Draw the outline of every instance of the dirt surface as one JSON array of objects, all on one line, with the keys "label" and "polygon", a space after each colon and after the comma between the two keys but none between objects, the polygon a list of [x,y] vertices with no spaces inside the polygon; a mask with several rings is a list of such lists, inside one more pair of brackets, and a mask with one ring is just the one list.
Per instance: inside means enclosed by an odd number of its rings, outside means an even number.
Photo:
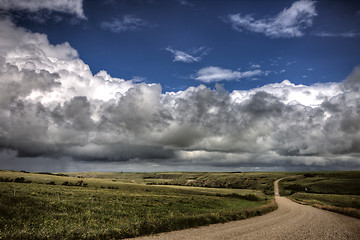
[{"label": "dirt surface", "polygon": [[305,239],[360,239],[360,220],[343,215],[319,209],[309,206],[297,204],[286,198],[279,195],[278,186],[279,179],[275,183],[275,198],[278,205],[278,210],[265,215],[244,220],[189,229],[177,231],[139,238],[135,239],[148,240],[185,240],[194,239],[205,240],[212,239],[216,240],[225,239]]}]

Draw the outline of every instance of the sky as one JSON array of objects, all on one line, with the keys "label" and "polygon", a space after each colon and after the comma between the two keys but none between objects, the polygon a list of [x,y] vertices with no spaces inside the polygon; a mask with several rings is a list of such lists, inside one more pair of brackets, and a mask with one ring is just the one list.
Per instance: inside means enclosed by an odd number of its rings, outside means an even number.
[{"label": "sky", "polygon": [[313,170],[360,170],[360,1],[315,1],[309,0],[287,1],[123,0],[60,0],[56,1],[36,0],[0,0],[0,169],[61,172],[72,171],[290,171]]}]

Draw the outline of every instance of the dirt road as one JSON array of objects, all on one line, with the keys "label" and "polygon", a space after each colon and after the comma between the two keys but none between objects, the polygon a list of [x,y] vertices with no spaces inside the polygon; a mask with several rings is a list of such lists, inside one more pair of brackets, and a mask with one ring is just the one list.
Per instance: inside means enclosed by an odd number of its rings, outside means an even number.
[{"label": "dirt road", "polygon": [[143,240],[197,240],[244,239],[334,239],[338,240],[343,239],[360,239],[360,220],[339,214],[295,203],[284,197],[280,197],[278,189],[278,179],[275,183],[275,198],[278,205],[278,210],[265,215],[244,220],[189,229],[160,234],[136,239]]}]

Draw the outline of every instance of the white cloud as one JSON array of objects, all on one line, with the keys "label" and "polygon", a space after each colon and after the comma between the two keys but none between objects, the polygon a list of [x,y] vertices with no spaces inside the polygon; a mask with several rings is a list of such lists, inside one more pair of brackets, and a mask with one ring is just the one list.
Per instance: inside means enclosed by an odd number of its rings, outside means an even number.
[{"label": "white cloud", "polygon": [[0,8],[7,10],[26,10],[32,12],[36,12],[43,9],[65,13],[74,14],[79,18],[86,19],[83,9],[83,0],[53,0],[55,1],[47,0],[25,0],[27,1],[21,0],[0,0]]},{"label": "white cloud", "polygon": [[[67,43],[52,45],[44,34],[33,33],[15,25],[6,19],[0,22],[0,147],[1,163],[23,158],[31,165],[32,159],[65,159],[102,162],[124,162],[146,166],[150,164],[164,166],[194,166],[214,169],[224,167],[280,167],[284,169],[302,166],[347,166],[360,169],[360,112],[360,67],[356,68],[344,82],[310,85],[296,85],[287,80],[280,83],[269,84],[256,89],[228,92],[220,86],[211,89],[203,85],[188,88],[183,91],[162,93],[160,84],[137,83],[110,76],[105,70],[93,75],[88,66],[79,57],[76,50]],[[265,73],[251,71],[243,72],[209,66],[199,71],[198,77],[204,81],[234,80]],[[49,161],[49,166],[55,161]]]},{"label": "white cloud", "polygon": [[109,30],[115,33],[125,32],[130,31],[138,31],[144,28],[151,26],[151,24],[144,20],[135,16],[131,15],[124,15],[121,19],[117,18],[113,18],[113,20],[111,21],[105,21],[101,23],[101,27],[106,30]]},{"label": "white cloud", "polygon": [[322,31],[318,32],[313,33],[314,36],[323,37],[338,37],[349,38],[353,38],[360,37],[360,33],[358,32],[353,31],[341,33],[337,33]]},{"label": "white cloud", "polygon": [[254,19],[251,15],[247,15],[243,16],[239,14],[228,15],[227,19],[232,25],[234,29],[241,32],[245,29],[253,32],[266,34],[264,35],[275,38],[281,38],[300,37],[304,35],[303,30],[313,25],[313,19],[317,14],[315,8],[315,1],[309,0],[301,0],[293,3],[290,8],[285,8],[284,10],[274,17],[258,19],[259,20]]},{"label": "white cloud", "polygon": [[78,58],[78,53],[67,42],[56,45],[49,44],[47,36],[43,34],[34,34],[22,28],[15,27],[9,20],[0,21],[0,54],[5,57],[6,63],[15,66],[21,71],[25,70],[34,71],[39,74],[43,71],[52,74],[56,74],[61,80],[61,86],[57,90],[44,93],[34,91],[27,98],[41,99],[41,103],[56,101],[65,101],[70,99],[75,96],[86,96],[91,99],[98,99],[107,100],[115,97],[117,93],[122,93],[131,87],[131,82],[116,78],[113,78],[104,71],[100,71],[97,75],[93,76],[88,65]]},{"label": "white cloud", "polygon": [[224,81],[237,80],[244,78],[249,78],[254,76],[258,76],[264,74],[264,72],[258,69],[254,70],[251,70],[243,72],[237,71],[233,71],[229,69],[220,68],[220,67],[209,66],[201,69],[197,71],[197,73],[192,77],[195,79],[199,81],[207,83],[214,82]]},{"label": "white cloud", "polygon": [[305,106],[314,107],[319,107],[325,99],[330,99],[342,93],[341,85],[342,84],[338,83],[315,84],[311,86],[301,85],[303,84],[296,85],[292,83],[288,80],[285,80],[280,83],[267,84],[261,87],[249,90],[239,91],[241,90],[236,90],[231,93],[231,98],[236,102],[242,102],[248,99],[253,95],[259,92],[266,92],[271,94],[275,96],[279,99],[286,104],[300,104]]},{"label": "white cloud", "polygon": [[176,50],[170,47],[166,47],[168,48],[164,49],[170,52],[174,55],[174,57],[173,61],[176,62],[181,62],[190,63],[197,62],[201,61],[202,57],[208,54],[209,50],[209,49],[203,46],[202,47],[194,49],[189,52],[179,51],[181,50]]},{"label": "white cloud", "polygon": [[252,63],[251,68],[259,68],[262,67],[258,64],[253,64]]}]

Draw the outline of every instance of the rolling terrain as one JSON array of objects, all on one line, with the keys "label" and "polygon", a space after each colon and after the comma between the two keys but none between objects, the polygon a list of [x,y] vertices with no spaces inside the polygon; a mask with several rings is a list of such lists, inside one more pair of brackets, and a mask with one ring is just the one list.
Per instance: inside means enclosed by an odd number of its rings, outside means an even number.
[{"label": "rolling terrain", "polygon": [[340,172],[310,172],[302,174],[299,174],[290,178],[287,178],[280,182],[280,189],[282,194],[299,203],[305,204],[332,211],[358,218],[360,218],[360,171],[346,171]]},{"label": "rolling terrain", "polygon": [[242,219],[263,214],[277,208],[273,198],[256,189],[214,188],[168,185],[162,185],[146,184],[148,174],[138,173],[139,174],[105,173],[77,174],[51,173],[36,173],[9,171],[0,171],[0,239],[118,239],[176,230],[210,224]]},{"label": "rolling terrain", "polygon": [[360,220],[339,214],[314,208],[310,206],[306,206],[298,204],[286,198],[279,195],[278,185],[278,181],[275,181],[275,198],[279,208],[275,211],[265,215],[244,220],[222,224],[218,224],[209,226],[166,233],[153,236],[138,238],[140,240],[165,240],[190,239],[194,240],[211,239],[225,239],[229,240],[244,239],[313,239],[357,239],[360,235]]},{"label": "rolling terrain", "polygon": [[[272,238],[287,239],[312,239],[316,238],[335,239],[353,239],[358,232],[360,220],[342,215],[295,203],[291,200],[353,216],[359,211],[359,172],[267,173],[263,172],[227,173],[191,172],[134,173],[109,172],[56,173],[40,172],[36,173],[0,170],[0,238],[5,239],[117,239],[147,236],[142,239],[200,239],[206,235],[206,239],[236,239],[240,236],[246,239]],[[279,191],[274,181],[281,178],[280,193],[288,198],[276,196]],[[170,232],[165,234],[155,235],[162,232]],[[209,227],[198,227],[211,224]],[[267,213],[265,216],[255,217]]]}]

